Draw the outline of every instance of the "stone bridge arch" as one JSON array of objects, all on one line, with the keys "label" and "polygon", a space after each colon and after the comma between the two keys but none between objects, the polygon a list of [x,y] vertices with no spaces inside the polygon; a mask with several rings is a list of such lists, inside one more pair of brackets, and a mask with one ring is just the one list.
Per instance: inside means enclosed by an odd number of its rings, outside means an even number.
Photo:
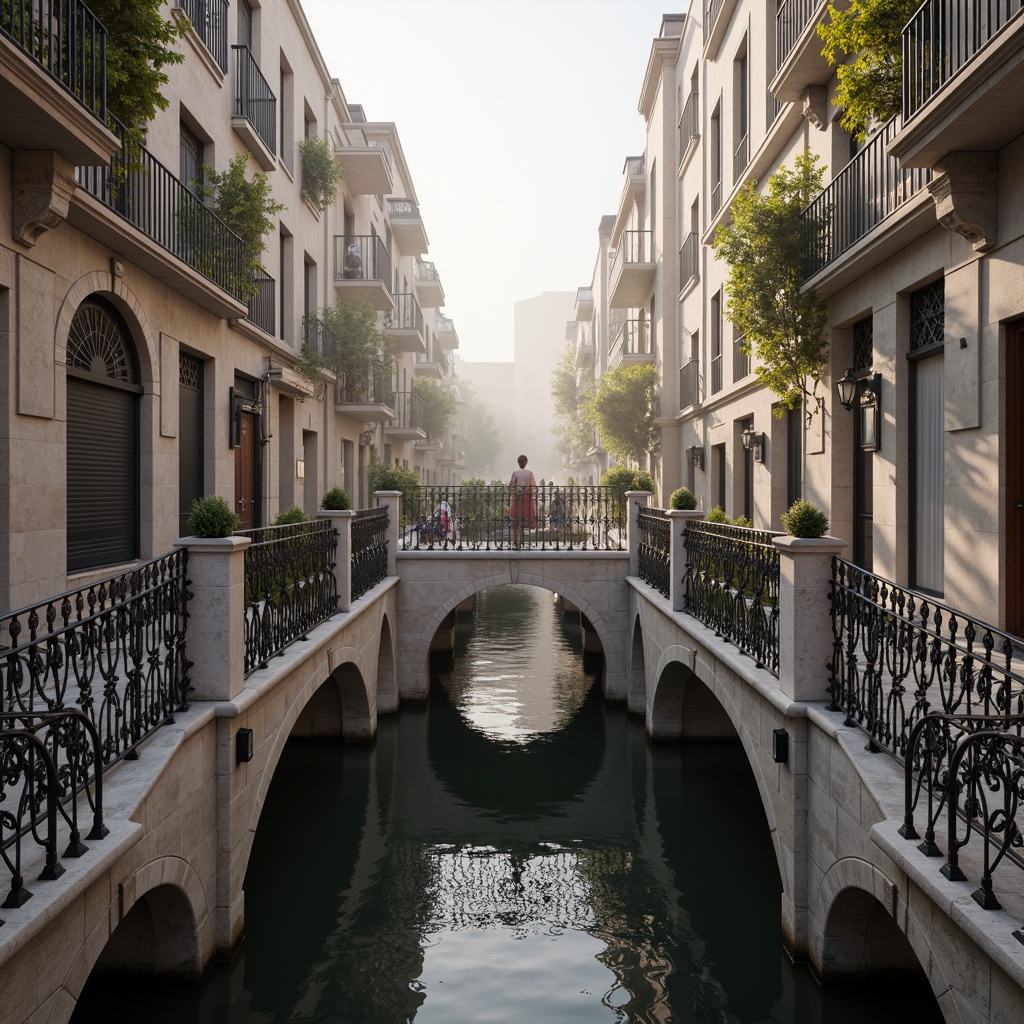
[{"label": "stone bridge arch", "polygon": [[625,653],[628,624],[629,593],[627,584],[628,556],[623,553],[564,553],[518,559],[495,556],[443,560],[434,554],[405,553],[399,561],[400,580],[398,606],[403,628],[399,641],[399,686],[402,700],[425,700],[429,690],[429,660],[431,641],[443,622],[461,603],[488,589],[512,583],[543,588],[573,603],[588,620],[600,640],[605,656],[604,697],[613,701],[626,701],[626,670]]}]

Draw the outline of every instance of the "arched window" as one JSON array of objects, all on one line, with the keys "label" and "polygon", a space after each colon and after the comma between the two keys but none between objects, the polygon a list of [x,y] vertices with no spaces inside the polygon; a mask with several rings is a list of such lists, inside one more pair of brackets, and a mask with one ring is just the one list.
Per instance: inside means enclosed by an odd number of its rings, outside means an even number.
[{"label": "arched window", "polygon": [[67,572],[72,573],[131,561],[139,557],[139,488],[138,397],[142,392],[136,354],[129,332],[116,310],[95,296],[82,304],[72,321],[67,344]]}]

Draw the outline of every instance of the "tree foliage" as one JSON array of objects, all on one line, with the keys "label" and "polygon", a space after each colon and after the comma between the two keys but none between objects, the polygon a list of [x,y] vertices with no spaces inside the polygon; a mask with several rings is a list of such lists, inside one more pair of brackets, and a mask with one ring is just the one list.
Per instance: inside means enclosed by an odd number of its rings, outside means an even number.
[{"label": "tree foliage", "polygon": [[242,291],[247,297],[255,293],[255,275],[261,268],[260,257],[265,248],[265,237],[274,227],[273,217],[286,207],[273,199],[271,185],[267,174],[261,171],[255,172],[251,178],[246,177],[248,157],[243,152],[231,159],[227,169],[221,173],[204,164],[204,180],[199,186],[205,199],[210,201],[215,212],[242,241]]},{"label": "tree foliage", "polygon": [[145,137],[145,125],[153,119],[158,111],[168,108],[168,102],[160,90],[168,81],[168,75],[162,70],[165,66],[182,63],[184,56],[171,48],[185,33],[189,26],[186,20],[179,23],[163,19],[160,14],[161,0],[89,0],[89,9],[100,19],[106,30],[107,103],[109,112],[120,120],[138,143]]},{"label": "tree foliage", "polygon": [[720,226],[714,241],[715,254],[729,265],[729,275],[725,286],[728,299],[727,314],[738,334],[745,335],[743,349],[758,358],[757,374],[766,387],[780,398],[778,413],[797,407],[803,395],[812,396],[825,364],[827,353],[827,306],[813,290],[802,290],[805,227],[798,215],[821,189],[823,170],[817,167],[817,158],[805,152],[797,156],[792,170],[781,168],[770,177],[765,192],[759,192],[752,181],[741,190],[732,204],[732,223]]},{"label": "tree foliage", "polygon": [[920,4],[920,0],[852,0],[847,9],[840,9],[829,3],[828,16],[818,27],[818,33],[825,44],[822,53],[830,63],[837,65],[838,88],[834,103],[845,109],[839,124],[855,138],[863,141],[873,124],[886,122],[902,108],[902,30]]},{"label": "tree foliage", "polygon": [[296,369],[301,375],[314,382],[320,381],[320,371],[326,369],[338,377],[353,400],[368,401],[373,397],[373,383],[378,384],[377,392],[389,391],[394,370],[394,353],[393,342],[380,327],[378,312],[368,300],[354,301],[338,301],[334,306],[321,309],[317,314],[334,336],[334,346],[318,350],[308,343],[303,345],[301,359]]},{"label": "tree foliage", "polygon": [[337,162],[334,146],[329,140],[314,136],[299,141],[302,183],[301,196],[322,214],[334,201],[344,173]]},{"label": "tree foliage", "polygon": [[460,380],[458,406],[456,419],[457,445],[465,461],[465,472],[485,477],[491,474],[496,467],[503,447],[493,414],[479,397],[469,382]]},{"label": "tree foliage", "polygon": [[428,440],[441,441],[454,421],[456,410],[456,399],[451,390],[442,382],[428,378],[416,378],[413,383],[413,391],[422,400],[424,412],[424,427]]},{"label": "tree foliage", "polygon": [[659,438],[655,424],[655,412],[658,393],[659,372],[653,364],[621,365],[601,376],[595,391],[586,397],[583,408],[584,412],[598,427],[604,444],[608,451],[623,461],[632,460],[641,464],[651,452],[656,452],[659,446]]},{"label": "tree foliage", "polygon": [[556,449],[564,466],[570,466],[580,461],[594,444],[594,423],[588,412],[588,403],[592,390],[592,385],[589,381],[580,383],[575,368],[575,347],[569,344],[564,351],[557,366],[552,373],[550,394],[553,401],[555,424],[551,429],[556,439]]}]

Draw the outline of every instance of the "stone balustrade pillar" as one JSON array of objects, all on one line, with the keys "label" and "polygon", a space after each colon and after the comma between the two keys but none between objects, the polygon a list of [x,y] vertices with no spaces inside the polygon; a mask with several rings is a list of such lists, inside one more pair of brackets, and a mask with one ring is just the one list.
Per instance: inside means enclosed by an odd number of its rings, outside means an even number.
[{"label": "stone balustrade pillar", "polygon": [[783,536],[772,539],[780,554],[779,633],[779,679],[782,692],[795,701],[823,702],[828,700],[828,666],[832,657],[833,642],[830,603],[828,599],[833,557],[844,550],[846,542],[835,537],[805,538]]},{"label": "stone balustrade pillar", "polygon": [[648,508],[653,493],[645,490],[630,490],[625,492],[625,496],[627,503],[627,540],[630,559],[629,575],[635,577],[639,575],[639,547],[641,535],[639,524],[639,512],[641,508]]},{"label": "stone balustrade pillar", "polygon": [[669,598],[673,611],[684,611],[685,586],[684,582],[687,570],[688,556],[685,532],[687,524],[694,521],[701,521],[707,516],[703,510],[668,510],[667,515],[670,521],[670,589]]},{"label": "stone balustrade pillar", "polygon": [[348,612],[351,607],[351,589],[352,523],[356,515],[353,510],[321,510],[316,513],[316,519],[330,521],[337,534],[336,558],[334,572],[338,597],[338,612]]},{"label": "stone balustrade pillar", "polygon": [[402,491],[374,491],[378,507],[387,506],[389,510],[387,576],[397,576],[397,562],[396,555],[398,548],[400,532],[399,528],[400,506]]},{"label": "stone balustrade pillar", "polygon": [[251,542],[250,537],[202,538],[191,536],[176,540],[175,545],[187,548],[189,589],[192,595],[186,634],[186,655],[193,664],[190,673],[192,692],[191,699],[202,701],[234,699],[244,687],[245,635],[245,606],[244,555]]}]

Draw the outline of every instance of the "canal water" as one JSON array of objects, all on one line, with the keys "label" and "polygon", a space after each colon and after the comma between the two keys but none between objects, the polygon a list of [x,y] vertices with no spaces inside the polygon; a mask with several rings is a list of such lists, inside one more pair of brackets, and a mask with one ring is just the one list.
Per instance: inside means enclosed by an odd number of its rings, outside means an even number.
[{"label": "canal water", "polygon": [[550,592],[509,585],[481,594],[476,615],[460,618],[455,656],[435,663],[430,701],[381,720],[376,743],[361,748],[316,741],[291,742],[281,762],[259,825],[246,880],[246,940],[234,962],[216,967],[201,987],[92,979],[74,1016],[74,1023],[144,1021],[150,1024],[407,1024],[596,1024],[602,1022],[733,1024],[928,1024],[942,1020],[926,983],[821,989],[806,970],[791,966],[780,942],[780,879],[758,794],[742,749],[736,744],[649,745],[641,720],[603,702],[592,665],[584,664],[579,627],[555,608]]}]

